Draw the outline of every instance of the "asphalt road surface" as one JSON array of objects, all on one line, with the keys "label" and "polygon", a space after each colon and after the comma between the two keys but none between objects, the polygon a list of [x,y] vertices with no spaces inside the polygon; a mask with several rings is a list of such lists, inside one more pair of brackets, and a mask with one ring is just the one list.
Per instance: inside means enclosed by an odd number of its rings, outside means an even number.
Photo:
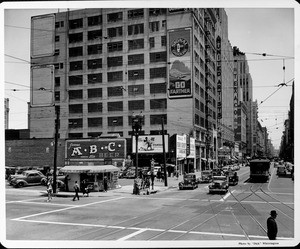
[{"label": "asphalt road surface", "polygon": [[[115,192],[99,193],[89,197],[81,197],[79,201],[74,201],[70,198],[56,197],[50,202],[46,202],[47,197],[31,193],[28,188],[18,189],[9,189],[6,193],[6,240],[4,245],[23,246],[35,242],[48,246],[86,247],[92,245],[99,247],[112,247],[116,246],[129,247],[153,247],[157,246],[180,247],[199,247],[232,245],[243,246],[295,245],[294,219],[294,182],[288,177],[276,177],[276,170],[271,166],[271,176],[269,181],[265,183],[252,183],[248,181],[249,175],[249,167],[242,167],[238,172],[240,179],[239,185],[231,186],[227,194],[208,194],[208,184],[200,184],[196,190],[180,190],[173,188],[150,195],[133,195],[129,193]],[[266,221],[273,208],[279,214],[276,220],[279,232],[277,240],[272,242],[268,240],[266,232]],[[124,183],[129,180],[119,180]]]}]

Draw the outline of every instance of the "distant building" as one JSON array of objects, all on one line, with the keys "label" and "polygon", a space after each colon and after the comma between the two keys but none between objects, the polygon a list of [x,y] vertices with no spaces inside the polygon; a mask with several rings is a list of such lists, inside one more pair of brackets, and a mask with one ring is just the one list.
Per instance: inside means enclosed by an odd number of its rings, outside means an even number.
[{"label": "distant building", "polygon": [[4,125],[5,129],[8,129],[9,127],[9,100],[10,99],[6,98],[4,100],[4,123],[5,121]]}]

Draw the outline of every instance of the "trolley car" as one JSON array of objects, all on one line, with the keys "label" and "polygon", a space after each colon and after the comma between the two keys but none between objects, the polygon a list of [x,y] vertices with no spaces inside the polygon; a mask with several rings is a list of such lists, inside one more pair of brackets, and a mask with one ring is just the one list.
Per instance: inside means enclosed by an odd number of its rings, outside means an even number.
[{"label": "trolley car", "polygon": [[266,159],[254,159],[250,161],[250,180],[253,181],[268,181],[270,174],[270,160]]}]

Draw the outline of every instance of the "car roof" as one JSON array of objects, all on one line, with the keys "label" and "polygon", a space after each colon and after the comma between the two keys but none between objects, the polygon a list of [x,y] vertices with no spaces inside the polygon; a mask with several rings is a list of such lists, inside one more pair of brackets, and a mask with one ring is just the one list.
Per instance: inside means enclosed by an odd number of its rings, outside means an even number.
[{"label": "car roof", "polygon": [[26,170],[22,172],[33,173],[42,173],[40,171],[36,170]]}]

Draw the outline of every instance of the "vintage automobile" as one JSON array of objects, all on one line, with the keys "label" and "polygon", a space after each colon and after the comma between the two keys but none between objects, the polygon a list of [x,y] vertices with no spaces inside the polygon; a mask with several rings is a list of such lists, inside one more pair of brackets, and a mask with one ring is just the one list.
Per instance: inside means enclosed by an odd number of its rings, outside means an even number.
[{"label": "vintage automobile", "polygon": [[201,176],[199,180],[199,183],[210,183],[212,180],[212,172],[209,170],[205,170],[201,172]]},{"label": "vintage automobile", "polygon": [[228,180],[228,176],[218,175],[220,176],[213,176],[212,181],[209,186],[209,193],[219,193],[221,192],[226,193],[228,191],[229,185]]},{"label": "vintage automobile", "polygon": [[197,175],[193,173],[189,173],[184,175],[183,180],[182,182],[179,182],[179,188],[180,190],[187,189],[194,189],[198,187],[198,180],[196,176]]},{"label": "vintage automobile", "polygon": [[285,166],[283,165],[279,165],[277,168],[277,176],[286,176],[287,174],[287,170]]},{"label": "vintage automobile", "polygon": [[227,172],[229,186],[236,185],[238,184],[239,178],[236,172],[230,171]]},{"label": "vintage automobile", "polygon": [[22,174],[12,175],[10,181],[10,185],[12,185],[15,187],[23,187],[29,185],[37,185],[42,184],[42,180],[46,178],[46,176],[39,171],[35,170],[25,170],[27,171],[23,171]]}]

